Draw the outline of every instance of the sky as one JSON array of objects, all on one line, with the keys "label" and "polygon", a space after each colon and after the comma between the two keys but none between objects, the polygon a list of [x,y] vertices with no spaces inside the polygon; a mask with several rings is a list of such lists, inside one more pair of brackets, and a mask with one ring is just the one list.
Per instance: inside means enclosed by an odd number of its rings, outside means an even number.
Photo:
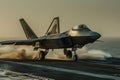
[{"label": "sky", "polygon": [[63,32],[70,29],[75,26],[81,24],[85,24],[92,30],[98,32],[103,36],[101,37],[120,37],[120,0],[0,0],[0,38],[4,37],[9,38],[9,37],[25,39],[25,35],[19,22],[20,17],[21,18],[24,18],[38,36],[40,36],[44,35],[49,26],[51,22],[54,17],[59,16],[60,18],[60,24],[61,32]]}]

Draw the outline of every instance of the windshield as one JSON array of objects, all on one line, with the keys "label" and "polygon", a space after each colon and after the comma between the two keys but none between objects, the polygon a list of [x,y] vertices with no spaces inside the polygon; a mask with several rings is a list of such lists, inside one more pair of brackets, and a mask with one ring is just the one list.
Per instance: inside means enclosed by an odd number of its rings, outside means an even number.
[{"label": "windshield", "polygon": [[83,25],[79,25],[72,28],[73,31],[79,31],[77,30],[82,31],[91,31],[86,25],[82,24]]}]

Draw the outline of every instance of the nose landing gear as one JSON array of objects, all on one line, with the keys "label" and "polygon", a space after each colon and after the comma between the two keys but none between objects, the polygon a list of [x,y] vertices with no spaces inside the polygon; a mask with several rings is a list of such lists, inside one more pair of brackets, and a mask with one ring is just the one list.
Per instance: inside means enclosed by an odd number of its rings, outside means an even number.
[{"label": "nose landing gear", "polygon": [[72,48],[74,49],[70,50],[64,49],[64,54],[65,54],[67,58],[72,59],[74,60],[72,61],[77,61],[78,59],[78,55],[77,57],[76,51],[77,49]]},{"label": "nose landing gear", "polygon": [[76,51],[74,51],[73,60],[74,61],[76,62],[78,59],[78,54],[77,56]]},{"label": "nose landing gear", "polygon": [[75,61],[75,63],[78,59],[78,55],[76,53],[77,48],[72,48],[73,54],[73,61]]}]

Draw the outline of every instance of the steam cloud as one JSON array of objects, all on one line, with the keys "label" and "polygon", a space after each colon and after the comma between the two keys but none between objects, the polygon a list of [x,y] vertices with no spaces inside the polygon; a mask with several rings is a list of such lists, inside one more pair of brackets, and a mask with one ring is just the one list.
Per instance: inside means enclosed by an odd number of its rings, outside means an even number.
[{"label": "steam cloud", "polygon": [[[8,45],[4,46],[0,46],[0,59],[38,59],[39,57],[40,50],[36,51],[33,51],[33,47],[31,46],[17,46],[11,45]],[[93,49],[94,50],[88,50],[87,47],[83,47],[82,49],[77,50],[77,52],[79,59],[96,59],[103,60],[107,58],[112,57],[110,54],[105,52],[101,50],[97,50]],[[52,59],[56,59],[67,60],[65,59],[70,60],[68,59],[67,59],[65,55],[63,54],[63,50],[56,50],[54,51],[49,51],[49,52],[46,57],[47,58]]]},{"label": "steam cloud", "polygon": [[0,58],[5,59],[38,59],[39,55],[39,51],[33,51],[33,47],[31,46],[16,46],[12,45],[8,45],[6,46],[1,46],[0,49]]},{"label": "steam cloud", "polygon": [[104,60],[107,58],[113,57],[111,56],[112,55],[108,53],[101,50],[91,49],[93,50],[88,50],[87,47],[83,47],[82,49],[78,50],[78,52],[77,52],[80,60],[81,59],[91,59]]}]

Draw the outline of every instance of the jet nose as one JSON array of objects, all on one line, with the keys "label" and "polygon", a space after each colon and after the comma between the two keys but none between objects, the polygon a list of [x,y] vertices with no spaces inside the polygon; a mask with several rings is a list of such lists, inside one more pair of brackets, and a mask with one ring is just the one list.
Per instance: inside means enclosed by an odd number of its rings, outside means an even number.
[{"label": "jet nose", "polygon": [[92,36],[91,34],[93,40],[96,40],[102,36],[100,34],[96,32],[92,32]]}]

